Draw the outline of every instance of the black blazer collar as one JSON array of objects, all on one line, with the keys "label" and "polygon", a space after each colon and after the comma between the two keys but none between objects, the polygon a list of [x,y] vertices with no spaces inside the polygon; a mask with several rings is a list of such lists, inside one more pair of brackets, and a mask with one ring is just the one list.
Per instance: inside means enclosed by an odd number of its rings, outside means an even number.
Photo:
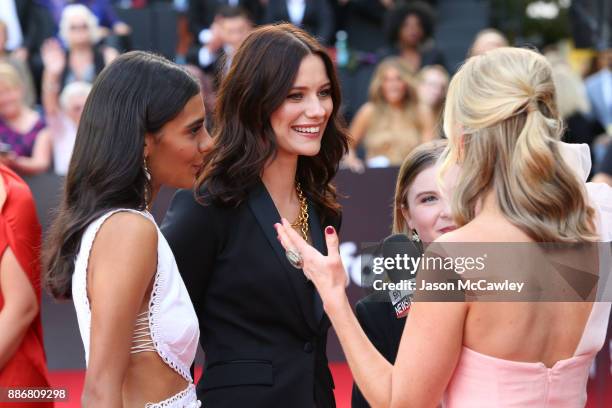
[{"label": "black blazer collar", "polygon": [[[287,274],[297,300],[308,324],[313,330],[317,331],[323,314],[322,302],[316,290],[313,295],[303,289],[306,279],[301,270],[296,269],[286,260],[285,251],[277,238],[274,224],[280,221],[280,215],[277,210],[272,199],[263,183],[259,181],[251,190],[248,197],[248,204],[264,233],[280,263]],[[320,222],[316,210],[309,199],[309,226],[314,247],[320,251],[325,250]]]}]

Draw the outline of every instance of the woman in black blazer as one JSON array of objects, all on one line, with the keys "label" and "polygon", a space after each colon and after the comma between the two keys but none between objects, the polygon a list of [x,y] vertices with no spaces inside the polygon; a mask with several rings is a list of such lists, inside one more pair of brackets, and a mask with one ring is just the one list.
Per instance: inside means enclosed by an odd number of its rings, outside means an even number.
[{"label": "woman in black blazer", "polygon": [[162,227],[176,258],[200,321],[201,343],[206,355],[204,374],[198,385],[198,395],[205,407],[334,407],[333,382],[327,363],[326,340],[330,323],[323,311],[321,301],[312,284],[288,260],[272,226],[283,217],[294,221],[295,228],[320,250],[324,250],[323,226],[340,227],[340,213],[334,189],[330,182],[347,147],[347,135],[337,116],[340,100],[339,84],[331,61],[321,46],[307,33],[288,24],[258,28],[248,37],[235,55],[230,71],[221,86],[216,112],[215,146],[205,160],[195,191],[181,191],[175,196]]}]

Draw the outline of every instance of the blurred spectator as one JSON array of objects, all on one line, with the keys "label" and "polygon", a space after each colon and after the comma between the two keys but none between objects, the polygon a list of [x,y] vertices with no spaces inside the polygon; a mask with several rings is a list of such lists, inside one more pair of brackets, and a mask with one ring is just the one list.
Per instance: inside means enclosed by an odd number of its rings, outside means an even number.
[{"label": "blurred spectator", "polygon": [[330,45],[332,41],[334,30],[334,16],[331,6],[327,0],[269,0],[266,9],[264,23],[271,23],[285,21],[303,29],[308,32],[316,38],[323,44]]},{"label": "blurred spectator", "polygon": [[60,26],[60,23],[64,9],[68,6],[78,4],[86,6],[96,17],[100,26],[108,30],[103,33],[108,35],[111,31],[118,35],[128,35],[131,30],[129,26],[118,18],[114,10],[111,0],[42,0],[55,20],[56,25]]},{"label": "blurred spectator", "polygon": [[2,0],[2,7],[0,7],[0,20],[2,20],[7,24],[8,39],[7,48],[12,52],[14,57],[19,59],[24,62],[35,53],[46,37],[54,34],[54,27],[52,19],[42,2],[51,0]]},{"label": "blurred spectator", "polygon": [[200,66],[207,74],[215,76],[214,80],[218,83],[225,73],[229,70],[234,54],[251,31],[253,27],[253,23],[250,19],[249,14],[243,9],[239,7],[223,7],[219,12],[212,26],[210,42],[203,46],[193,48],[187,58],[188,62]]},{"label": "blurred spectator", "polygon": [[40,115],[25,104],[23,85],[18,73],[10,64],[0,63],[0,140],[1,144],[0,157],[0,163],[8,166],[24,174],[34,174],[46,171],[50,164],[51,152],[49,132],[45,128],[45,123]]},{"label": "blurred spectator", "polygon": [[434,26],[434,11],[428,4],[418,1],[406,4],[401,3],[391,10],[388,16],[388,39],[390,48],[386,50],[386,54],[399,56],[410,70],[416,74],[422,67],[430,65],[445,65],[444,57],[440,50],[436,48],[433,38]]},{"label": "blurred spectator", "polygon": [[[97,19],[89,9],[81,4],[65,6],[60,23],[60,30],[59,34],[61,39],[67,47],[67,52],[64,58],[64,68],[61,83],[61,88],[71,82],[78,81],[93,82],[102,69],[118,55],[117,51],[110,47],[98,46],[99,34]],[[54,40],[49,40],[56,49],[58,58],[60,58],[61,45]]]},{"label": "blurred spectator", "polygon": [[431,65],[423,68],[419,73],[417,78],[418,82],[419,118],[422,124],[422,138],[423,142],[434,140],[444,137],[441,125],[441,117],[449,81],[449,75],[445,68],[439,65]]},{"label": "blurred spectator", "polygon": [[509,46],[508,40],[506,38],[501,32],[495,29],[491,28],[487,28],[478,32],[470,48],[468,55],[469,56],[481,55],[482,54],[493,49]]},{"label": "blurred spectator", "polygon": [[8,40],[8,32],[6,24],[0,19],[0,62],[4,62],[13,66],[19,74],[24,87],[24,100],[26,104],[31,107],[35,104],[35,92],[31,74],[27,65],[20,59],[9,53],[7,44]]},{"label": "blurred spectator", "polygon": [[[2,256],[0,264],[0,337],[0,387],[7,388],[41,387],[49,389],[42,331],[40,308],[41,303],[40,268],[41,227],[38,221],[33,197],[25,182],[5,166],[0,165],[0,252]],[[22,406],[53,407],[52,402],[44,403],[26,403]],[[1,404],[5,406],[14,406],[23,404]]]},{"label": "blurred spectator", "polygon": [[598,61],[599,71],[586,79],[587,94],[592,108],[591,115],[605,130],[608,135],[612,135],[612,48],[609,48],[599,53]]},{"label": "blurred spectator", "polygon": [[556,104],[560,115],[564,121],[566,129],[563,139],[569,143],[585,143],[592,147],[596,132],[588,118],[591,109],[584,83],[578,74],[573,71],[565,58],[557,51],[550,51],[545,54],[551,64],[552,70],[553,80],[556,92]]},{"label": "blurred spectator", "polygon": [[593,182],[598,182],[605,183],[612,186],[612,143],[607,143],[606,150],[603,160],[599,166],[598,173],[593,177]]},{"label": "blurred spectator", "polygon": [[338,0],[341,6],[339,11],[344,18],[344,24],[347,35],[348,48],[353,52],[367,52],[372,53],[376,52],[385,45],[384,32],[384,18],[387,10],[393,6],[395,0]]},{"label": "blurred spectator", "polygon": [[70,83],[59,94],[61,76],[64,69],[65,60],[64,53],[50,40],[45,43],[41,52],[45,65],[45,70],[43,76],[43,93],[42,98],[48,130],[51,136],[54,172],[60,175],[66,175],[74,146],[79,121],[88,95],[91,89],[91,84],[79,81]]},{"label": "blurred spectator", "polygon": [[352,170],[359,172],[363,170],[363,165],[357,157],[355,149],[363,139],[365,145],[367,166],[374,167],[399,166],[410,151],[421,143],[421,133],[422,128],[418,115],[418,105],[417,92],[413,82],[413,78],[401,59],[397,57],[391,57],[382,61],[376,70],[370,85],[369,96],[369,101],[360,108],[350,126],[350,133],[351,137],[349,151],[343,164]]},{"label": "blurred spectator", "polygon": [[200,44],[207,45],[213,38],[214,34],[211,29],[218,13],[224,6],[240,7],[247,11],[251,20],[259,24],[263,18],[263,7],[264,1],[256,0],[189,0],[188,16],[190,29],[194,36]]}]

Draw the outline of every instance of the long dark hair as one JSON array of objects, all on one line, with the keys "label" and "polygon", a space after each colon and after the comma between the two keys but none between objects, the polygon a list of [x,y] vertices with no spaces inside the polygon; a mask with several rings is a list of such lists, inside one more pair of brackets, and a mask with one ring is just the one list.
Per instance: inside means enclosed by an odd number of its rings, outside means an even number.
[{"label": "long dark hair", "polygon": [[340,86],[332,61],[321,45],[306,32],[289,24],[262,26],[251,33],[237,51],[228,74],[222,83],[216,105],[215,120],[216,127],[213,132],[214,147],[204,160],[203,170],[197,182],[198,188],[204,185],[207,189],[207,197],[199,197],[204,203],[208,198],[227,206],[237,206],[245,199],[248,192],[259,180],[266,164],[276,154],[277,148],[276,136],[270,123],[270,116],[285,100],[292,87],[302,61],[305,56],[312,54],[319,56],[323,61],[330,81],[333,109],[323,136],[319,153],[313,157],[299,156],[296,177],[300,182],[305,193],[312,199],[324,218],[336,216],[339,211],[335,189],[330,182],[337,172],[339,163],[347,149],[347,135],[343,121],[338,112],[341,103]]},{"label": "long dark hair", "polygon": [[46,284],[55,298],[71,298],[71,280],[74,269],[74,260],[79,250],[82,234],[89,224],[109,210],[115,208],[130,208],[144,210],[151,187],[143,168],[145,134],[158,132],[163,125],[177,116],[191,98],[200,92],[199,84],[194,78],[178,66],[162,57],[144,52],[137,51],[124,54],[104,69],[95,82],[85,105],[79,124],[76,141],[67,176],[61,205],[45,243],[43,258]]}]

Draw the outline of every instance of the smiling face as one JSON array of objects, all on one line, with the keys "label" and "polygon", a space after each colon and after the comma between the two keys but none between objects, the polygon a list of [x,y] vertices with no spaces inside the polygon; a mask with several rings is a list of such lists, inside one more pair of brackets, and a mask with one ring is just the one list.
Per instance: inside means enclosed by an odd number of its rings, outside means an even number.
[{"label": "smiling face", "polygon": [[[448,192],[440,190],[436,181],[436,174],[438,170],[438,166],[432,165],[419,173],[409,187],[405,195],[406,199],[402,213],[407,224],[410,230],[416,230],[420,238],[424,242],[432,242],[444,233],[454,230],[456,227],[451,218],[451,214],[448,199]],[[452,174],[448,174],[448,178],[452,178]],[[447,174],[444,179],[447,184]]]},{"label": "smiling face", "polygon": [[165,124],[157,134],[147,134],[146,139],[145,154],[153,185],[166,185],[178,188],[192,188],[197,174],[203,161],[203,156],[212,146],[212,140],[204,126],[205,112],[202,95],[198,94],[190,99],[178,116]]},{"label": "smiling face", "polygon": [[382,94],[387,103],[393,105],[397,105],[402,103],[406,97],[407,89],[399,71],[396,67],[389,66],[383,74],[381,84]]},{"label": "smiling face", "polygon": [[270,121],[271,126],[276,136],[278,155],[296,155],[313,156],[319,153],[321,145],[321,140],[334,107],[331,94],[331,84],[322,59],[318,55],[310,54],[302,59],[295,81],[284,102],[271,114]]}]

